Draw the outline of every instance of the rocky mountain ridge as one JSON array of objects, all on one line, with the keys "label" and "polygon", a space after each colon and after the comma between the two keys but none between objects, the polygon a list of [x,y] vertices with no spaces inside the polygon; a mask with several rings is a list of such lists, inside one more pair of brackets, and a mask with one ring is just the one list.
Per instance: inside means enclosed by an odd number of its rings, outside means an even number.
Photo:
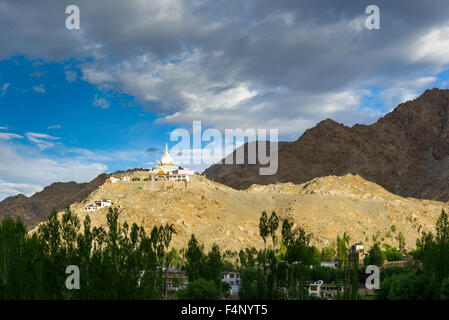
[{"label": "rocky mountain ridge", "polygon": [[87,183],[65,182],[58,182],[54,183],[40,191],[29,197],[21,194],[7,198],[0,202],[0,220],[7,216],[22,219],[28,228],[32,228],[42,221],[46,220],[50,215],[53,210],[59,211],[67,207],[73,203],[85,199],[91,193],[105,182],[106,174],[102,174],[91,181]]},{"label": "rocky mountain ridge", "polygon": [[404,196],[449,201],[449,90],[432,89],[426,91],[417,99],[403,103],[372,125],[356,125],[349,127],[329,119],[322,121],[312,128],[305,131],[299,139],[287,145],[279,151],[279,165],[277,173],[271,176],[258,175],[260,164],[232,171],[222,175],[210,176],[216,181],[237,189],[245,189],[254,184],[269,184],[289,182],[300,184],[317,177],[333,175],[357,174],[370,181],[377,183],[393,193]]}]

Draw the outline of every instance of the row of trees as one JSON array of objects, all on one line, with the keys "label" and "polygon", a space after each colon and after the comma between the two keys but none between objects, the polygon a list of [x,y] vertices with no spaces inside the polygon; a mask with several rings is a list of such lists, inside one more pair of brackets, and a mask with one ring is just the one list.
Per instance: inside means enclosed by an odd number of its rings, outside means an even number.
[{"label": "row of trees", "polygon": [[[130,228],[126,222],[122,224],[118,223],[119,212],[115,209],[110,209],[107,215],[107,228],[92,228],[90,218],[86,217],[82,227],[78,218],[68,209],[59,220],[55,212],[48,221],[40,226],[38,231],[29,236],[22,221],[7,218],[0,222],[0,299],[159,299],[163,297],[165,284],[160,266],[166,261],[167,253],[173,230],[170,225],[155,227],[148,236],[144,229],[133,224]],[[80,290],[68,290],[65,285],[68,275],[64,272],[69,265],[78,266],[80,273]]]},{"label": "row of trees", "polygon": [[449,300],[449,220],[446,213],[443,209],[436,223],[435,229],[435,233],[430,232],[424,233],[420,239],[417,238],[416,249],[413,253],[413,258],[408,265],[403,268],[396,268],[388,270],[389,272],[384,275],[380,290],[377,293],[377,298],[384,300],[410,300],[437,299]]},{"label": "row of trees", "polygon": [[[168,250],[174,231],[173,225],[155,226],[148,235],[143,228],[135,224],[119,223],[119,210],[109,208],[106,227],[92,227],[89,216],[82,223],[69,209],[59,218],[55,213],[32,234],[28,234],[22,221],[7,218],[0,222],[0,299],[162,299],[168,294],[166,268],[171,267],[183,268],[189,280],[187,287],[176,292],[179,299],[218,299],[230,292],[229,284],[222,282],[222,271],[241,271],[240,298],[245,299],[308,299],[308,286],[311,281],[322,280],[328,283],[344,284],[342,299],[357,299],[359,287],[366,275],[358,260],[358,255],[351,254],[349,237],[346,233],[337,237],[335,244],[319,250],[310,244],[311,236],[300,227],[293,230],[293,224],[286,219],[281,222],[274,211],[269,217],[264,211],[259,220],[259,232],[264,244],[264,249],[248,248],[235,252],[222,252],[215,243],[207,253],[193,234],[185,248]],[[417,242],[417,248],[413,255],[414,259],[404,268],[390,268],[382,271],[381,289],[376,294],[377,299],[415,299],[420,298],[449,299],[449,228],[448,215],[443,211],[436,225],[435,234],[425,233]],[[400,259],[404,251],[375,242],[364,263],[382,266],[385,260]],[[76,265],[80,271],[80,289],[68,290],[65,285],[68,275],[64,272],[69,265]],[[336,258],[340,261],[337,269],[319,266],[321,261],[332,261]],[[271,245],[266,247],[270,239]]]},{"label": "row of trees", "polygon": [[[259,227],[260,236],[264,241],[264,249],[258,251],[254,249],[246,249],[239,252],[240,267],[242,280],[242,286],[240,290],[240,299],[309,299],[308,288],[310,281],[323,280],[330,282],[346,284],[345,297],[351,298],[353,286],[356,282],[358,289],[358,276],[359,270],[354,268],[358,261],[354,263],[349,259],[349,238],[346,234],[341,238],[337,237],[337,251],[343,262],[342,269],[336,269],[320,266],[320,261],[333,261],[337,253],[335,249],[331,247],[323,248],[321,252],[315,247],[310,244],[311,236],[299,227],[292,231],[293,223],[285,219],[281,222],[281,240],[278,242],[277,232],[280,222],[274,211],[269,218],[267,213],[263,212],[260,218]],[[267,248],[266,240],[270,235],[273,245]]]},{"label": "row of trees", "polygon": [[[357,299],[361,298],[358,293],[360,285],[364,283],[366,279],[365,266],[370,265],[384,266],[385,261],[395,261],[402,260],[405,253],[405,238],[400,231],[397,237],[399,249],[387,244],[383,244],[376,238],[363,263],[359,263],[357,254],[351,254],[349,237],[345,232],[342,237],[338,236],[334,246],[324,247],[320,252],[314,247],[310,245],[310,238],[301,227],[292,232],[292,225],[287,219],[282,222],[282,238],[278,249],[277,245],[276,230],[280,223],[274,211],[269,218],[265,212],[261,215],[259,227],[260,235],[265,242],[264,250],[247,249],[241,250],[239,255],[242,272],[242,281],[241,298],[254,299],[307,299],[307,288],[310,281],[322,280],[328,283],[344,284],[344,293],[338,298],[347,299]],[[424,233],[421,238],[417,240],[416,250],[411,252],[412,257],[405,266],[382,269],[381,280],[381,288],[375,292],[377,299],[449,299],[449,218],[443,209],[441,215],[436,223],[435,233]],[[337,269],[319,266],[320,261],[332,261],[336,258],[339,264]],[[266,241],[269,235],[272,239],[272,246],[267,249]],[[393,225],[390,233],[395,233],[396,229]]]}]

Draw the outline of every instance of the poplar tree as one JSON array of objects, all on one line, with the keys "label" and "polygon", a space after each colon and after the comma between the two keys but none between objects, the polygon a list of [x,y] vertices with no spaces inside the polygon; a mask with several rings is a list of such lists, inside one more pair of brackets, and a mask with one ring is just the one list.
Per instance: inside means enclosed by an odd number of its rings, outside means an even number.
[{"label": "poplar tree", "polygon": [[270,233],[270,228],[267,216],[267,212],[263,211],[260,218],[259,225],[259,233],[262,238],[264,242],[264,248],[266,252],[266,239],[267,237]]}]

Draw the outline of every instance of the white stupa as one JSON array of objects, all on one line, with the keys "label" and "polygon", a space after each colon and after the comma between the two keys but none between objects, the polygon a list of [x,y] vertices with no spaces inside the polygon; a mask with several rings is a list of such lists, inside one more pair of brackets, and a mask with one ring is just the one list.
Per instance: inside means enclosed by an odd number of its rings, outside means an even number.
[{"label": "white stupa", "polygon": [[174,165],[173,160],[169,153],[168,152],[168,147],[166,142],[165,149],[165,153],[164,153],[159,161],[159,165],[153,167],[151,173],[156,174],[167,174],[170,172],[180,169],[179,167]]}]

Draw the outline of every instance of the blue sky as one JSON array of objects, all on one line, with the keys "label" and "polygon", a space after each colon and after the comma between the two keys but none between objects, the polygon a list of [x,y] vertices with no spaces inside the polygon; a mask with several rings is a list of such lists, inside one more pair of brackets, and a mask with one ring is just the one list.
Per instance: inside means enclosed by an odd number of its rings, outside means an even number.
[{"label": "blue sky", "polygon": [[[230,129],[278,129],[280,140],[293,140],[320,121],[329,118],[350,126],[356,123],[372,123],[402,102],[416,98],[425,90],[433,87],[448,88],[449,79],[449,4],[443,0],[398,2],[377,1],[381,15],[381,30],[368,30],[364,25],[368,1],[322,0],[275,1],[262,0],[253,5],[241,0],[218,1],[152,0],[95,0],[59,1],[3,0],[0,15],[0,186],[0,199],[19,193],[29,195],[56,181],[89,181],[100,173],[139,167],[150,167],[160,156],[171,132],[179,127],[191,130],[193,121],[202,121],[203,128]],[[70,4],[78,4],[81,14],[81,29],[69,31],[65,27],[65,7]],[[200,171],[209,165],[188,166]]]},{"label": "blue sky", "polygon": [[[132,96],[111,91],[106,94],[94,86],[80,79],[79,71],[74,68],[75,60],[60,63],[44,62],[37,60],[29,60],[22,56],[0,61],[1,81],[10,84],[1,99],[2,115],[0,126],[7,127],[9,131],[26,137],[27,132],[42,133],[58,139],[43,139],[55,145],[49,148],[24,138],[23,143],[40,147],[45,154],[54,155],[68,153],[72,150],[86,150],[110,153],[120,151],[134,153],[156,148],[163,149],[163,145],[167,140],[167,135],[175,126],[156,122],[158,116],[147,110],[143,110]],[[143,166],[157,158],[161,152],[151,152],[144,158],[117,159],[108,162],[108,170],[116,170],[136,166]],[[104,98],[103,104],[99,103]]]},{"label": "blue sky", "polygon": [[[139,167],[150,167],[161,156],[165,142],[174,143],[169,141],[169,133],[177,126],[157,122],[158,116],[151,111],[142,109],[132,96],[113,91],[104,93],[95,86],[81,79],[79,72],[74,65],[83,62],[72,59],[59,63],[28,59],[24,56],[15,56],[0,62],[0,83],[3,87],[0,98],[1,111],[0,126],[0,144],[7,146],[24,156],[29,154],[28,162],[32,163],[35,158],[59,161],[62,165],[70,159],[76,162],[67,166],[63,176],[50,179],[41,176],[48,170],[52,170],[52,164],[45,164],[36,169],[45,171],[38,175],[34,172],[29,172],[28,176],[18,175],[17,181],[12,173],[12,182],[5,181],[2,175],[3,190],[0,194],[0,199],[21,192],[28,194],[38,191],[46,184],[58,181],[88,181],[100,173]],[[70,172],[70,166],[77,168],[78,172]],[[4,165],[4,172],[9,169]]]}]

